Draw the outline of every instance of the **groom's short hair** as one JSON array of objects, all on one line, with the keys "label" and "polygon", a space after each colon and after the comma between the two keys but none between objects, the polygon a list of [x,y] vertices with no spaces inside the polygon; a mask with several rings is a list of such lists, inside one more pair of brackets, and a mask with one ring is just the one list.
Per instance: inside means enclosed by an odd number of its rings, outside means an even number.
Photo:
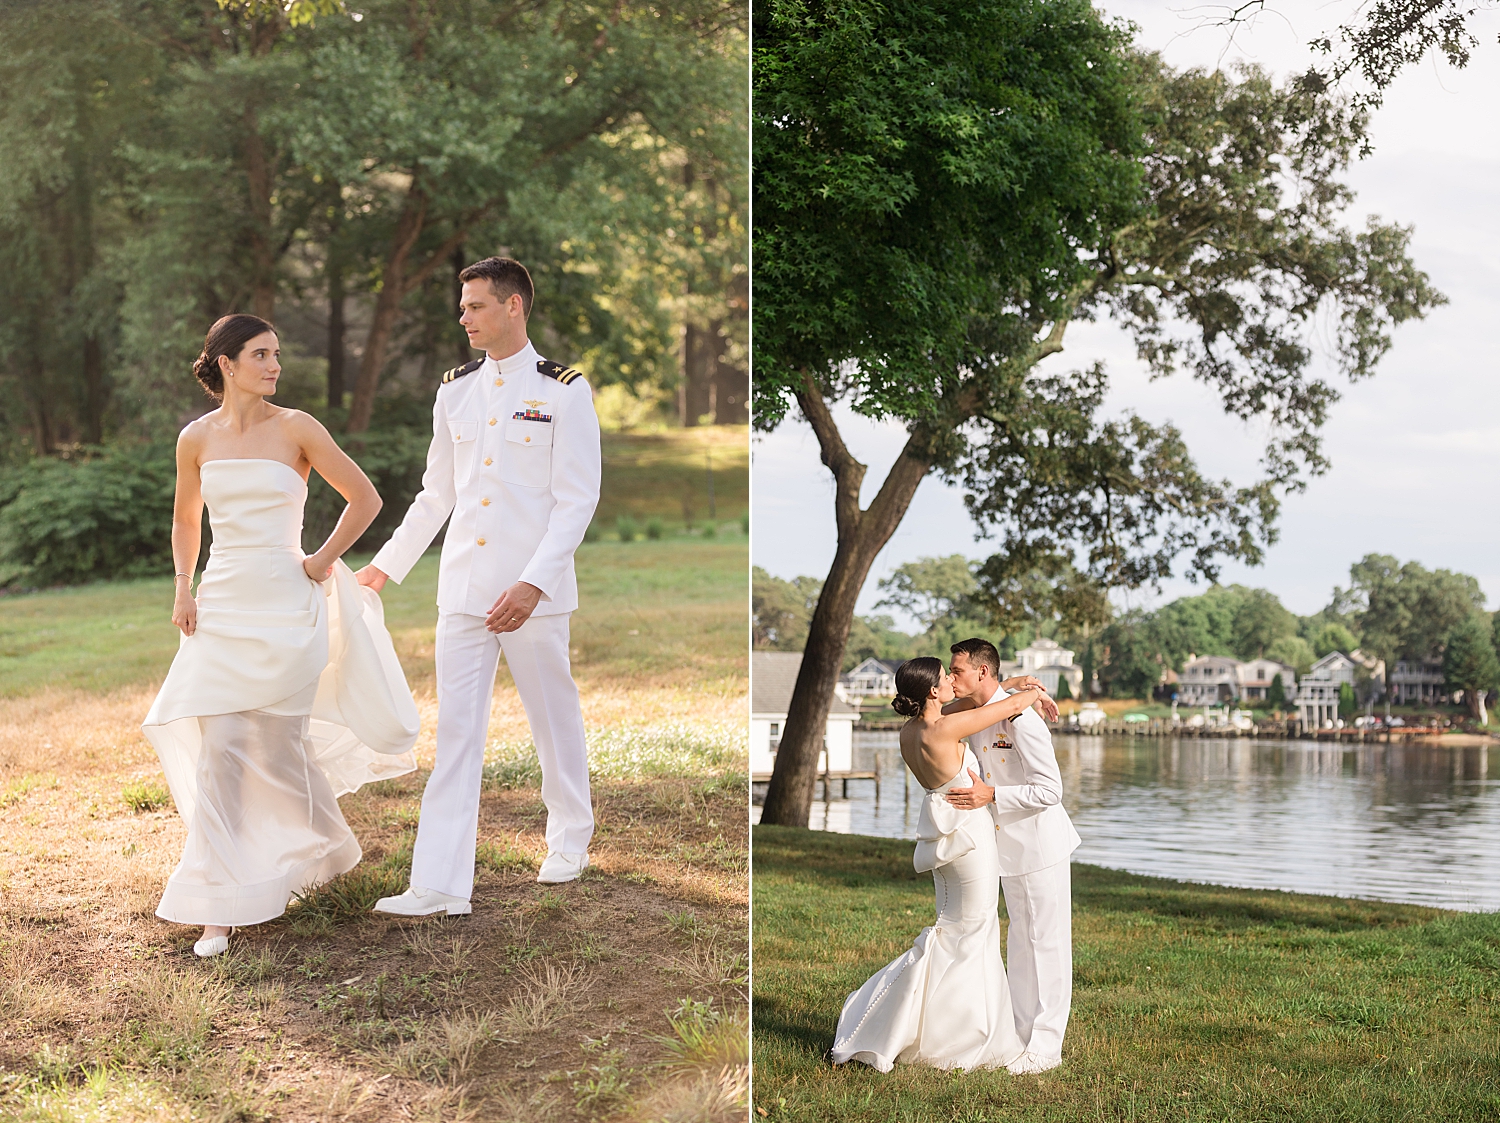
[{"label": "groom's short hair", "polygon": [[523,303],[523,316],[529,319],[534,297],[534,286],[528,271],[521,263],[509,257],[490,256],[467,266],[458,274],[460,283],[479,280],[487,281],[494,295],[503,302],[513,295],[520,295]]},{"label": "groom's short hair", "polygon": [[950,650],[952,655],[965,654],[971,663],[987,665],[993,678],[999,679],[1000,660],[999,653],[996,647],[988,641],[980,638],[970,638],[951,645]]}]

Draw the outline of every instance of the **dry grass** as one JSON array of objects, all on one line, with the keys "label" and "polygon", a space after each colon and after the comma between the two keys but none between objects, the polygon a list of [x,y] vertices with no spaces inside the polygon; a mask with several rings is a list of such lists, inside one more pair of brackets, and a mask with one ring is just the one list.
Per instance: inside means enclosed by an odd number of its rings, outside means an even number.
[{"label": "dry grass", "polygon": [[[190,950],[196,931],[154,918],[162,887],[180,853],[185,832],[173,807],[156,799],[160,768],[138,728],[155,683],[123,684],[98,693],[55,686],[0,699],[0,1118],[39,1121],[475,1119],[479,1120],[718,1119],[720,1101],[747,1102],[724,1050],[685,1053],[673,1019],[685,1003],[707,1003],[743,1028],[747,895],[745,783],[733,767],[695,776],[596,778],[594,864],[581,880],[564,886],[538,886],[534,868],[545,853],[544,808],[531,780],[483,794],[474,916],[402,922],[364,912],[370,892],[405,880],[422,785],[432,761],[431,594],[409,583],[412,620],[390,611],[425,721],[417,773],[346,796],[340,803],[366,854],[357,871],[294,905],[285,918],[238,933],[225,957],[200,962]],[[578,673],[588,726],[613,732],[687,726],[710,738],[745,714],[743,624],[737,638],[718,630],[738,592],[715,601],[705,593],[683,628],[699,656],[672,673],[653,661],[676,659],[677,637],[655,641],[627,606],[596,603],[592,635],[576,627]],[[525,738],[524,715],[502,667],[492,718],[492,742]],[[652,607],[624,580],[614,582],[644,610]]]}]

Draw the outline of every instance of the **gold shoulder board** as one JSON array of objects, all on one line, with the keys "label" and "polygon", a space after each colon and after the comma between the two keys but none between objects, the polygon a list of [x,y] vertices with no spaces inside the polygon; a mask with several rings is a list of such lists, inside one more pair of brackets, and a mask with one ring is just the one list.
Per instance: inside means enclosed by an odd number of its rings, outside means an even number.
[{"label": "gold shoulder board", "polygon": [[537,365],[538,372],[556,380],[563,385],[567,385],[582,376],[582,372],[551,360],[540,360]]},{"label": "gold shoulder board", "polygon": [[484,360],[479,359],[448,370],[442,376],[441,380],[442,384],[446,384],[464,376],[479,368]]}]

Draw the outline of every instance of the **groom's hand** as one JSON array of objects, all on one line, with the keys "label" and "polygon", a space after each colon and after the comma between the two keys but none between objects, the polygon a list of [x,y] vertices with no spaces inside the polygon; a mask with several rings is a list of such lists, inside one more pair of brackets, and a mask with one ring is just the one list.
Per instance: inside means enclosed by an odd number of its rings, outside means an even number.
[{"label": "groom's hand", "polygon": [[486,618],[486,628],[496,634],[516,631],[530,616],[541,599],[541,590],[527,582],[517,582],[505,591],[492,607]]},{"label": "groom's hand", "polygon": [[992,801],[994,788],[984,784],[973,770],[969,768],[968,772],[973,782],[973,787],[952,789],[946,793],[946,800],[957,808],[966,810],[984,807]]},{"label": "groom's hand", "polygon": [[388,580],[388,575],[371,564],[367,565],[356,572],[355,577],[359,584],[370,588],[379,595]]},{"label": "groom's hand", "polygon": [[1059,711],[1056,701],[1047,694],[1043,694],[1032,707],[1045,721],[1050,723],[1058,720]]}]

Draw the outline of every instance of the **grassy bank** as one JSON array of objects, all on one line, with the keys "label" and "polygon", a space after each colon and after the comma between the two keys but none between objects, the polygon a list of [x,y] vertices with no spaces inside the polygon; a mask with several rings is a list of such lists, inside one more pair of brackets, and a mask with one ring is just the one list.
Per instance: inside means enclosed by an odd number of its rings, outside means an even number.
[{"label": "grassy bank", "polygon": [[885,1076],[859,1064],[834,1068],[825,1061],[842,1002],[869,974],[904,950],[933,915],[932,879],[911,869],[911,843],[759,826],[754,830],[754,1097],[758,1112],[771,1120],[1015,1120],[1360,1121],[1500,1120],[1500,916],[1457,914],[1419,907],[1194,885],[1074,865],[1075,992],[1063,1067],[1041,1076],[1016,1078],[1002,1071],[953,1074],[902,1066]]},{"label": "grassy bank", "polygon": [[749,468],[749,435],[747,426],[708,426],[646,433],[603,433],[603,480],[596,524],[607,534],[612,534],[620,514],[644,521],[654,517],[673,527],[701,527],[707,523],[736,524],[748,510]]},{"label": "grassy bank", "polygon": [[581,608],[572,621],[573,658],[589,729],[597,824],[590,871],[569,886],[537,885],[545,819],[524,716],[502,663],[492,716],[473,917],[404,922],[369,915],[375,897],[405,887],[422,786],[432,762],[435,554],[382,600],[423,719],[417,774],[367,787],[340,803],[366,854],[362,865],[274,921],[236,935],[231,955],[201,962],[190,952],[194,932],[151,915],[185,834],[138,725],[178,644],[169,620],[170,579],[111,584],[0,599],[0,1118],[33,1120],[738,1119],[744,1118],[747,871],[744,768],[746,550],[744,540],[589,543],[579,553]]}]

